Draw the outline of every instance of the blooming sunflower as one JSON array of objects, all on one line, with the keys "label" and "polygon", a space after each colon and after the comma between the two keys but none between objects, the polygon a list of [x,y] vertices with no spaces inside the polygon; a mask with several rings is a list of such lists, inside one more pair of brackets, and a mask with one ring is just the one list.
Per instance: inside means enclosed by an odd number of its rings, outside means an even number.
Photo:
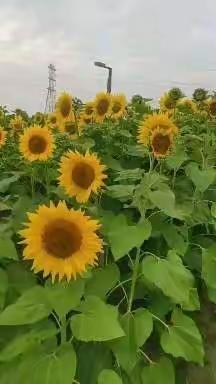
[{"label": "blooming sunflower", "polygon": [[99,159],[95,154],[91,154],[87,152],[83,155],[77,152],[69,152],[64,156],[62,157],[60,167],[60,176],[59,178],[60,184],[66,191],[69,196],[74,196],[79,203],[87,202],[92,192],[97,194],[104,185],[103,180],[107,177],[105,173],[104,175],[105,166],[101,164]]},{"label": "blooming sunflower", "polygon": [[93,116],[94,112],[94,102],[92,101],[90,101],[86,103],[85,104],[82,110],[82,111],[84,114],[85,115],[91,117]]},{"label": "blooming sunflower", "polygon": [[175,135],[176,134],[178,133],[178,129],[168,116],[169,115],[164,113],[160,113],[158,114],[154,114],[147,117],[147,119],[142,122],[139,128],[138,133],[138,142],[146,146],[150,143],[150,141],[152,134],[155,130],[159,128],[171,133]]},{"label": "blooming sunflower", "polygon": [[33,126],[25,130],[22,136],[21,134],[19,147],[23,157],[30,161],[40,160],[41,161],[45,161],[52,156],[54,148],[54,140],[53,136],[48,127],[42,127],[38,125],[33,125]]},{"label": "blooming sunflower", "polygon": [[111,98],[111,115],[113,119],[118,119],[122,117],[125,114],[126,110],[127,101],[125,95],[123,94],[119,94],[115,95],[112,95]]},{"label": "blooming sunflower", "polygon": [[65,92],[63,92],[59,97],[57,100],[56,107],[57,112],[60,114],[63,119],[68,118],[72,111],[73,104],[73,100],[71,95],[69,93]]},{"label": "blooming sunflower", "polygon": [[57,113],[53,112],[54,113],[50,113],[48,116],[47,122],[49,126],[50,125],[52,128],[56,128],[57,127],[58,119]]},{"label": "blooming sunflower", "polygon": [[43,271],[44,277],[51,275],[54,282],[56,275],[61,281],[65,276],[69,282],[72,277],[76,278],[77,274],[81,274],[86,270],[87,266],[93,266],[97,264],[98,254],[102,252],[102,241],[98,236],[96,232],[100,226],[97,220],[91,219],[79,210],[68,209],[65,202],[59,202],[57,207],[51,202],[49,207],[44,205],[40,206],[35,213],[28,213],[29,221],[26,225],[26,229],[20,231],[20,235],[25,239],[21,242],[25,244],[23,253],[24,260],[33,260],[33,269],[35,273]]},{"label": "blooming sunflower", "polygon": [[101,122],[107,117],[110,115],[111,107],[111,98],[110,94],[102,92],[98,94],[97,93],[94,103],[94,115],[96,122]]},{"label": "blooming sunflower", "polygon": [[23,130],[24,126],[24,122],[23,118],[19,115],[16,115],[15,117],[11,119],[10,124],[10,128],[12,128],[15,132],[19,132]]},{"label": "blooming sunflower", "polygon": [[171,114],[173,113],[176,105],[176,100],[172,99],[170,95],[168,93],[164,93],[164,94],[160,99],[160,107],[161,111],[165,112],[169,112]]},{"label": "blooming sunflower", "polygon": [[190,99],[185,97],[185,98],[180,99],[177,103],[177,108],[180,110],[178,111],[189,113],[193,113],[197,111],[197,107],[194,101]]},{"label": "blooming sunflower", "polygon": [[7,133],[1,126],[0,129],[0,147],[1,147],[5,144],[6,140]]},{"label": "blooming sunflower", "polygon": [[162,158],[166,157],[169,153],[173,146],[173,133],[162,128],[158,128],[152,132],[151,139],[151,146],[154,157],[158,158]]},{"label": "blooming sunflower", "polygon": [[79,134],[79,130],[77,124],[77,122],[75,116],[73,112],[72,111],[68,117],[64,119],[59,115],[58,116],[58,126],[59,130],[63,133],[67,133],[70,137],[71,139],[75,139],[77,138]]},{"label": "blooming sunflower", "polygon": [[212,117],[216,117],[216,99],[212,98],[210,99],[209,99],[206,101],[208,109],[209,112]]}]

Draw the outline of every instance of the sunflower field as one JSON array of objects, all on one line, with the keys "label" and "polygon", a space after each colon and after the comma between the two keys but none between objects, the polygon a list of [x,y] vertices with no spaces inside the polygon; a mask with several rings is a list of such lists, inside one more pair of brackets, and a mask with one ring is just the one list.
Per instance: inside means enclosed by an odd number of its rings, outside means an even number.
[{"label": "sunflower field", "polygon": [[194,90],[193,98],[186,98],[180,89],[173,88],[161,97],[159,107],[153,108],[149,102],[136,95],[129,103],[123,94],[100,93],[91,101],[78,105],[69,93],[63,92],[57,99],[55,112],[47,115],[38,113],[31,117],[25,114],[10,114],[3,106],[0,110],[0,384],[111,384],[216,384],[216,327],[215,323],[216,301],[216,96],[203,89]]}]

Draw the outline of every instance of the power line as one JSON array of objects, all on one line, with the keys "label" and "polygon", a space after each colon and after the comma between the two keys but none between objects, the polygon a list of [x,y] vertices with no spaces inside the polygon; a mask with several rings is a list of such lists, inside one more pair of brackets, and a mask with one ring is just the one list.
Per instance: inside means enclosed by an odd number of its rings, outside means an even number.
[{"label": "power line", "polygon": [[56,92],[56,69],[54,65],[52,64],[51,63],[48,67],[48,84],[46,101],[45,108],[45,113],[49,112],[53,112],[55,108]]}]

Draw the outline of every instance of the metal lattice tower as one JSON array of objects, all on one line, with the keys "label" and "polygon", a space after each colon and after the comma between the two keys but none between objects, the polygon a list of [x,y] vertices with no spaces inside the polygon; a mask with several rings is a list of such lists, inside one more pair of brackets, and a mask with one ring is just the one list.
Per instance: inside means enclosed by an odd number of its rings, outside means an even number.
[{"label": "metal lattice tower", "polygon": [[45,109],[45,113],[49,112],[53,112],[55,108],[56,92],[56,69],[54,65],[52,64],[51,63],[48,67],[49,72],[48,73],[48,84],[46,102]]}]

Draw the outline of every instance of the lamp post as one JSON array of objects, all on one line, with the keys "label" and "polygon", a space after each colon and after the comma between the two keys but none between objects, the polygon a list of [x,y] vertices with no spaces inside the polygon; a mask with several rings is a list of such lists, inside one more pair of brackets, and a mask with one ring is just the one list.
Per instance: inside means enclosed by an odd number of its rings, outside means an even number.
[{"label": "lamp post", "polygon": [[107,93],[111,93],[112,81],[112,68],[101,62],[96,61],[95,63],[94,61],[94,64],[95,66],[103,68],[108,69],[108,73],[107,86]]}]

